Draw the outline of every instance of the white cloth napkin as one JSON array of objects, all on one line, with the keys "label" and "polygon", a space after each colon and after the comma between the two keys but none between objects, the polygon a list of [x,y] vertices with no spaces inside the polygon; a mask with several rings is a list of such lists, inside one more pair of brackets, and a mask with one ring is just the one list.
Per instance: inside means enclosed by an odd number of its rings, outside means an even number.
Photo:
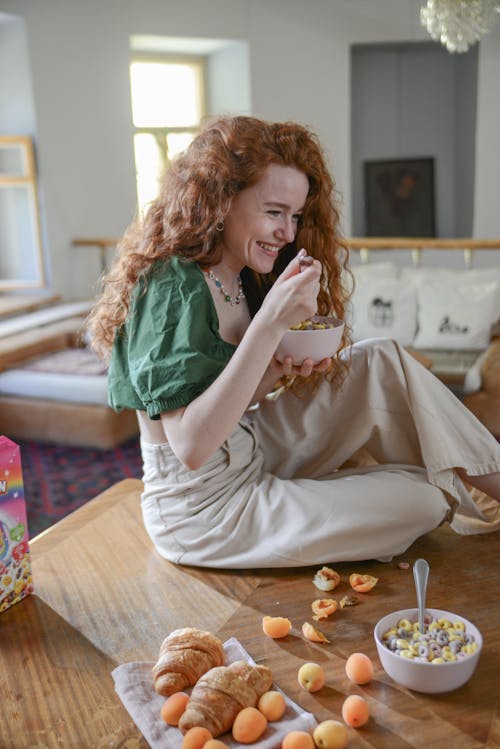
[{"label": "white cloth napkin", "polygon": [[[154,691],[151,670],[154,664],[150,662],[130,662],[117,667],[111,672],[115,685],[115,690],[135,723],[152,749],[181,749],[182,735],[178,728],[169,726],[160,718],[160,711],[165,699]],[[311,733],[318,723],[312,714],[304,711],[273,683],[272,689],[281,691],[286,702],[286,709],[282,718],[276,722],[270,722],[265,732],[258,742],[260,749],[279,749],[285,735],[292,730],[303,730]],[[224,643],[225,659],[227,665],[237,660],[245,660],[255,666],[255,663],[236,638],[231,638]],[[236,749],[241,746],[234,741],[231,734],[227,733],[219,738],[229,746]]]}]

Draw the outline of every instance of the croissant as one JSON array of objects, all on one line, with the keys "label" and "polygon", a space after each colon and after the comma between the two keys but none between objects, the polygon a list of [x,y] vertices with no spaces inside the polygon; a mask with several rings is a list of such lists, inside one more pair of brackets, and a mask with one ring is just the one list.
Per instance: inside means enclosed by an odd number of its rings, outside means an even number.
[{"label": "croissant", "polygon": [[191,727],[200,726],[207,728],[214,738],[231,729],[237,714],[246,707],[255,707],[261,695],[270,689],[272,682],[272,673],[268,667],[261,665],[253,666],[243,661],[237,661],[228,666],[214,667],[199,679],[193,689],[185,711],[181,717],[178,728],[185,734]]},{"label": "croissant", "polygon": [[224,654],[222,642],[212,633],[192,628],[185,628],[172,631],[161,644],[158,661],[152,668],[154,688],[157,693],[167,697],[176,692],[194,685],[201,676],[213,667],[221,666],[224,662]]}]

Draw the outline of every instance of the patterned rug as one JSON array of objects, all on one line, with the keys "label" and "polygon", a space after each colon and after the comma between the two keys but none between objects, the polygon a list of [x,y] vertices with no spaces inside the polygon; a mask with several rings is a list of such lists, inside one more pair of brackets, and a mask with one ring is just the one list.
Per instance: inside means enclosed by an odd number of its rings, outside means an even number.
[{"label": "patterned rug", "polygon": [[30,442],[21,442],[21,458],[30,537],[33,537],[115,483],[126,478],[140,478],[142,465],[138,438],[134,438],[111,450],[69,447],[59,445]]}]

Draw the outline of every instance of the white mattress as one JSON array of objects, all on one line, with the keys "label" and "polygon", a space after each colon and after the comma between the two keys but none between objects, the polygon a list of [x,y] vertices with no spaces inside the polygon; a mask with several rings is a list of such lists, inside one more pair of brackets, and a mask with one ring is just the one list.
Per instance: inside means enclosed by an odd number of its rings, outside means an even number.
[{"label": "white mattress", "polygon": [[47,399],[51,400],[84,404],[107,405],[107,375],[92,375],[60,374],[56,373],[33,371],[22,369],[11,369],[0,374],[0,395],[5,395]]},{"label": "white mattress", "polygon": [[60,304],[56,305],[30,313],[15,316],[0,321],[0,338],[12,335],[60,320],[80,315],[87,315],[90,311],[94,303],[90,300],[77,302]]}]

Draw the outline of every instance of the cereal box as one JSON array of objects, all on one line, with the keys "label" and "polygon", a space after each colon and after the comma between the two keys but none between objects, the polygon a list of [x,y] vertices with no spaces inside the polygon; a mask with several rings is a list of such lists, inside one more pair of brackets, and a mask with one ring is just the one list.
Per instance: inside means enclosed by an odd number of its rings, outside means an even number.
[{"label": "cereal box", "polygon": [[0,613],[33,592],[26,512],[20,453],[20,447],[5,436],[0,436]]}]

